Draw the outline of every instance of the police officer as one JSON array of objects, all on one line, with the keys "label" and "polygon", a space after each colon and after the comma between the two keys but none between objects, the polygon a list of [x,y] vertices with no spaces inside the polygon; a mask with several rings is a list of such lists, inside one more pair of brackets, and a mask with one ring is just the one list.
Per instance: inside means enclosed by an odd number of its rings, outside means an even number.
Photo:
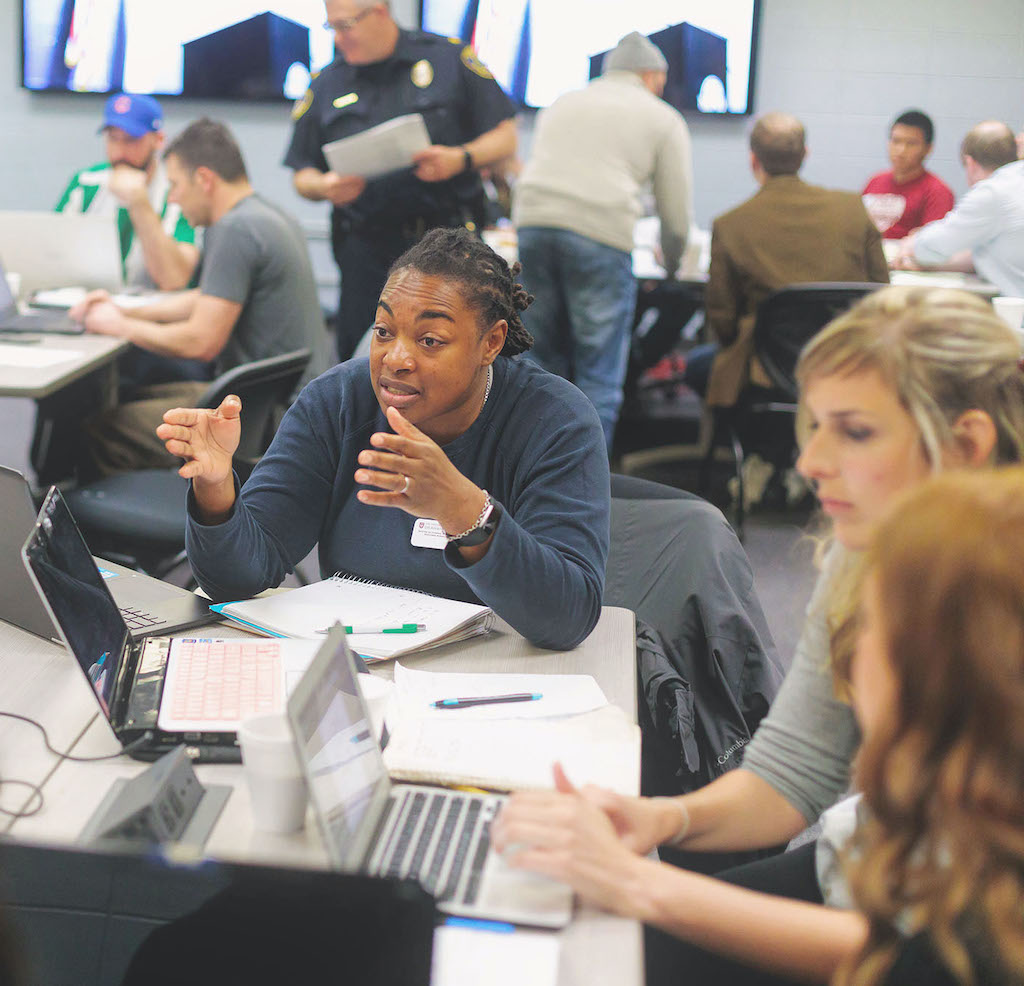
[{"label": "police officer", "polygon": [[[293,110],[294,131],[284,164],[294,169],[294,188],[307,199],[332,202],[332,245],[343,282],[337,324],[339,359],[347,359],[374,320],[377,300],[390,264],[428,229],[439,226],[480,226],[485,199],[477,168],[513,155],[516,148],[515,107],[471,49],[457,40],[398,28],[387,3],[360,0],[326,0],[327,27],[334,31],[339,57],[313,80],[312,85]],[[422,113],[433,145],[414,156],[414,167],[372,180],[330,172],[321,146],[408,113]]]}]

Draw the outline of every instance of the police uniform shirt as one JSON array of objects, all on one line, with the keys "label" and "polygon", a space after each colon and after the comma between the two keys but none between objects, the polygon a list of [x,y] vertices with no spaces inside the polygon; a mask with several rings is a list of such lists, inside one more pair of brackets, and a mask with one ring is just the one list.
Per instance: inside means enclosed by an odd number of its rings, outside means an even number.
[{"label": "police uniform shirt", "polygon": [[[515,114],[514,105],[470,47],[454,40],[423,32],[400,30],[395,50],[387,60],[353,67],[339,57],[319,74],[293,110],[294,131],[284,164],[296,170],[307,167],[329,172],[322,145],[360,132],[403,114],[422,113],[432,144],[457,147],[483,134]],[[461,219],[466,205],[473,205],[482,195],[480,177],[472,168],[444,182],[422,182],[408,169],[370,181],[359,199],[336,211],[347,229],[357,227],[370,220],[409,223],[424,219],[429,224],[445,224]]]}]

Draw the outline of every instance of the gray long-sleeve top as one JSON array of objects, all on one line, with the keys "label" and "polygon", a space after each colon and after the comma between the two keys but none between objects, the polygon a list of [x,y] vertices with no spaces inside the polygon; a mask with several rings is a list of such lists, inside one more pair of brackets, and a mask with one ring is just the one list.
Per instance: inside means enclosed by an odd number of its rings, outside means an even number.
[{"label": "gray long-sleeve top", "polygon": [[804,625],[791,666],[771,707],[745,751],[742,766],[767,782],[798,810],[812,824],[848,788],[851,762],[860,742],[860,731],[850,706],[835,698],[829,651],[829,635],[826,616],[830,581],[841,564],[844,552],[838,546],[830,550],[807,608]]}]

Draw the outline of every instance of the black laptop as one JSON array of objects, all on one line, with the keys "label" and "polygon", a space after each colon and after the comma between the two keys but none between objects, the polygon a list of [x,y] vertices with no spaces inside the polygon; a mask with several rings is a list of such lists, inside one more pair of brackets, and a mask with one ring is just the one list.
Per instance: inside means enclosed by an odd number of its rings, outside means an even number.
[{"label": "black laptop", "polygon": [[250,716],[283,712],[289,688],[301,678],[317,647],[316,641],[244,636],[227,638],[146,636],[136,641],[132,637],[58,489],[51,488],[22,551],[25,566],[61,636],[78,663],[115,735],[132,757],[152,761],[182,743],[194,761],[240,762],[236,731],[239,722]]},{"label": "black laptop", "polygon": [[37,333],[82,334],[85,330],[84,325],[66,314],[50,310],[36,312],[20,313],[16,300],[9,287],[3,265],[0,262],[0,333]]},{"label": "black laptop", "polygon": [[340,983],[373,986],[429,986],[436,912],[431,898],[411,881],[377,879],[338,872],[232,862],[184,862],[158,850],[140,854],[9,843],[0,846],[0,900],[3,906],[3,930],[11,929],[24,963],[24,982],[86,986],[182,986],[272,986]]},{"label": "black laptop", "polygon": [[[0,619],[45,638],[60,641],[60,636],[22,563],[21,548],[36,522],[36,512],[28,482],[21,473],[8,467],[0,466],[0,551],[0,578],[4,587],[0,597]],[[105,560],[96,563],[133,636],[139,637],[155,633],[165,633],[220,621],[219,617],[211,612],[205,600],[181,588]]]}]

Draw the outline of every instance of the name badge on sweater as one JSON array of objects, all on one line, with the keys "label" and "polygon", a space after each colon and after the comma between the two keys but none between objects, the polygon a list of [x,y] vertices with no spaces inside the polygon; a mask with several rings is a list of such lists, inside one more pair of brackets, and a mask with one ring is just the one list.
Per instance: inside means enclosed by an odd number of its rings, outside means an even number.
[{"label": "name badge on sweater", "polygon": [[413,546],[444,550],[448,544],[445,531],[437,520],[425,518],[418,518],[414,523],[410,542]]}]

